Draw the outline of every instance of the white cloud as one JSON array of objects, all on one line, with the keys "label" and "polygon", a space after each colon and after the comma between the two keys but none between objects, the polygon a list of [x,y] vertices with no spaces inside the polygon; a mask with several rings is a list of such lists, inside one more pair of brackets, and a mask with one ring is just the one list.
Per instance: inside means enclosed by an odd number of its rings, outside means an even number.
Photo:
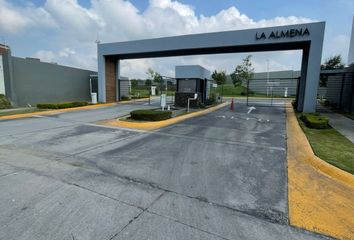
[{"label": "white cloud", "polygon": [[0,25],[0,29],[5,32],[14,33],[22,29],[28,25],[28,19],[22,17],[20,13],[14,9],[13,8],[12,6],[3,0],[0,0]]},{"label": "white cloud", "polygon": [[36,52],[33,56],[33,57],[38,58],[42,61],[47,62],[51,62],[55,61],[56,57],[56,54],[54,52],[45,50],[40,50]]},{"label": "white cloud", "polygon": [[73,55],[77,53],[75,51],[70,49],[71,48],[66,48],[62,49],[60,52],[59,50],[58,56],[61,57],[71,57],[69,56]]},{"label": "white cloud", "polygon": [[323,55],[323,60],[324,60],[329,57],[332,56],[336,55],[341,54],[343,61],[346,62],[348,57],[350,40],[349,36],[341,35],[339,35],[332,38],[328,40],[330,41],[324,42],[324,48],[327,49],[326,55]]},{"label": "white cloud", "polygon": [[[82,7],[77,0],[47,0],[43,6],[39,7],[30,4],[25,6],[15,6],[7,0],[0,0],[0,15],[7,14],[7,18],[0,17],[0,33],[16,34],[29,30],[42,33],[50,29],[53,41],[51,49],[37,49],[34,55],[64,64],[91,69],[96,69],[96,47],[94,42],[98,33],[102,42],[122,41],[155,37],[215,31],[231,30],[310,22],[314,20],[306,18],[292,16],[288,17],[277,17],[273,19],[264,19],[257,21],[242,13],[235,7],[225,9],[212,16],[197,16],[193,7],[176,1],[168,0],[150,0],[148,8],[144,12],[140,12],[131,2],[122,0],[91,0],[91,7]],[[236,55],[198,56],[161,59],[123,61],[122,71],[127,75],[134,77],[145,77],[146,68],[150,66],[171,75],[175,65],[186,63],[199,63],[211,69],[217,68],[232,69],[234,65],[240,61],[243,55]],[[287,54],[280,53],[273,56],[274,66],[282,69],[291,66],[293,56],[283,57]],[[256,56],[253,61],[263,62],[264,58]],[[259,66],[264,66],[260,62]]]},{"label": "white cloud", "polygon": [[18,7],[5,0],[0,0],[0,32],[12,34],[18,33],[23,30],[29,27],[38,27],[51,28],[56,26],[55,23],[47,11],[40,7],[37,8],[32,5],[28,5],[24,7]]}]

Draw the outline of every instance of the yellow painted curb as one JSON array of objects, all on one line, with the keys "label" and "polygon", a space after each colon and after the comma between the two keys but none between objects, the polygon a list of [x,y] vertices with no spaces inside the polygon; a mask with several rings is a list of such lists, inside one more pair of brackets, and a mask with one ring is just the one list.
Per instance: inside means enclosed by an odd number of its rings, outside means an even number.
[{"label": "yellow painted curb", "polygon": [[[331,177],[338,180],[344,182],[342,183],[348,184],[354,187],[354,175],[351,174],[328,163],[316,156],[313,151],[311,146],[302,130],[300,126],[298,126],[300,129],[304,138],[304,143],[302,147],[302,149],[303,153],[307,155],[304,159],[314,167],[319,170]],[[297,125],[298,124],[297,119],[293,110],[290,106],[287,109],[287,114],[288,118],[293,118],[288,121],[296,121]]]},{"label": "yellow painted curb", "polygon": [[148,100],[150,98],[138,98],[140,99],[135,99],[123,101],[116,102],[119,104],[127,104],[136,102],[140,102]]},{"label": "yellow painted curb", "polygon": [[149,131],[153,130],[173,124],[195,117],[207,114],[208,113],[215,111],[227,105],[229,103],[227,102],[215,106],[201,111],[191,113],[173,118],[167,120],[152,122],[137,122],[121,121],[116,119],[98,122],[98,124],[128,128],[135,129],[143,130],[147,130]]},{"label": "yellow painted curb", "polygon": [[0,116],[0,120],[8,120],[15,119],[33,117],[31,116],[49,115],[59,113],[75,111],[89,109],[93,109],[110,106],[116,105],[118,103],[106,103],[104,104],[90,105],[86,106],[71,108],[62,109],[54,110],[41,111],[37,112],[27,113],[17,114],[5,116]]},{"label": "yellow painted curb", "polygon": [[291,225],[337,238],[342,239],[354,239],[354,195],[353,176],[327,163],[315,156],[309,143],[306,137],[298,123],[297,119],[291,107],[287,108],[287,134],[288,186],[289,216]]}]

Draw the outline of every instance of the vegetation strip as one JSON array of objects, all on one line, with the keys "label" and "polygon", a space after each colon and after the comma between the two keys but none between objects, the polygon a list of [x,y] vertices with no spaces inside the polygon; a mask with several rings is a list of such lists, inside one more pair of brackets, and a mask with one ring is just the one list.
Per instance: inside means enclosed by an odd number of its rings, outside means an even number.
[{"label": "vegetation strip", "polygon": [[307,138],[316,156],[329,163],[349,173],[354,174],[354,144],[344,136],[337,131],[333,128],[323,129],[316,129],[310,128],[300,121],[299,123]]},{"label": "vegetation strip", "polygon": [[352,229],[354,225],[354,176],[327,163],[315,156],[310,145],[300,127],[292,108],[287,108],[287,134],[288,138],[287,142],[288,174],[288,187],[289,217],[291,225],[327,235],[341,239],[354,239],[354,233]]}]

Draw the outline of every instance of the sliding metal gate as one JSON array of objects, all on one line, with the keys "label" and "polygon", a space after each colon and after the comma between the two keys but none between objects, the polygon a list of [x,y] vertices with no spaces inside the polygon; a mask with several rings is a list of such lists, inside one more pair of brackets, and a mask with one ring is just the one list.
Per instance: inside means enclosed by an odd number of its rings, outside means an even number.
[{"label": "sliding metal gate", "polygon": [[250,106],[286,106],[287,100],[291,101],[292,99],[296,99],[299,78],[254,78],[247,81],[246,85],[247,105]]}]

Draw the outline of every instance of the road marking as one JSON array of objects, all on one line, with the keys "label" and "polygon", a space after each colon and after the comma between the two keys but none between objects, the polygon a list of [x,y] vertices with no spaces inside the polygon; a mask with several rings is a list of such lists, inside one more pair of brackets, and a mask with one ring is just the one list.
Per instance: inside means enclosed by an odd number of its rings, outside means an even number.
[{"label": "road marking", "polygon": [[247,109],[249,109],[247,113],[248,114],[250,114],[253,110],[257,109],[253,106],[252,106]]}]

